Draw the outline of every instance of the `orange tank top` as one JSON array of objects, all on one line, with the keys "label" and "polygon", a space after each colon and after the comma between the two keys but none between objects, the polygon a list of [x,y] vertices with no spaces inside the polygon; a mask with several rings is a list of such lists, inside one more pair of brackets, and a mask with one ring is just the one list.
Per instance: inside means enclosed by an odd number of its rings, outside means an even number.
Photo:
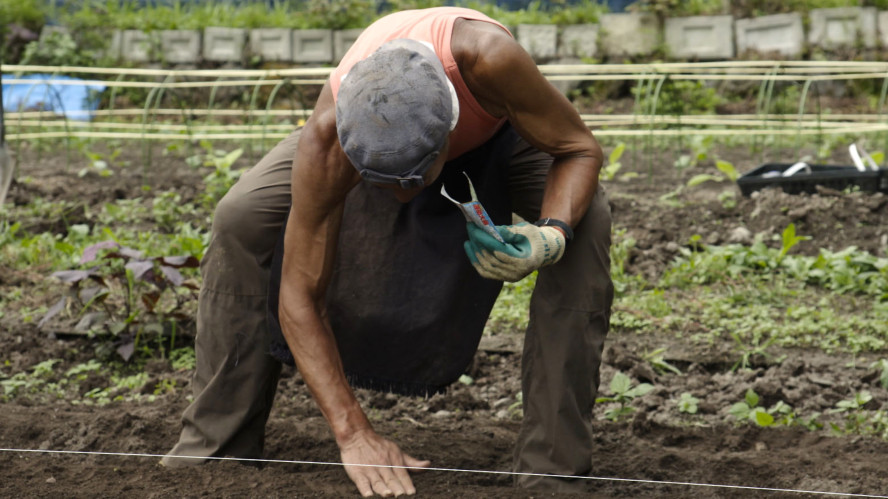
[{"label": "orange tank top", "polygon": [[331,73],[330,82],[334,100],[337,96],[342,76],[347,73],[354,64],[370,55],[380,46],[390,40],[404,38],[427,42],[432,45],[456,91],[460,108],[459,120],[450,137],[448,160],[453,159],[484,144],[493,136],[506,120],[496,118],[485,111],[470,92],[461,76],[451,49],[451,40],[454,22],[460,18],[489,22],[498,26],[511,35],[503,25],[474,10],[455,7],[439,7],[427,9],[402,11],[383,17],[366,28],[347,52],[335,70]]}]

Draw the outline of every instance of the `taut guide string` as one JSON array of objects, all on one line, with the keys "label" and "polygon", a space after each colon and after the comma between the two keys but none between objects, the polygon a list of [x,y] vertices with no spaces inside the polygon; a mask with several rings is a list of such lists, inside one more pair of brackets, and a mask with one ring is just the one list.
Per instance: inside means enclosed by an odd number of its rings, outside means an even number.
[{"label": "taut guide string", "polygon": [[[579,476],[502,471],[443,468],[433,467],[425,468],[402,466],[392,466],[356,464],[350,466],[400,468],[421,471],[434,471],[482,474],[576,479],[679,486],[698,487],[775,492],[782,492],[828,496],[853,497],[888,499],[887,495],[878,495],[777,488],[670,481],[623,478],[607,477]],[[0,452],[17,453],[31,453],[110,456],[125,457],[140,457],[163,458],[164,454],[108,452],[57,450],[0,448]],[[310,461],[269,459],[252,459],[224,457],[174,456],[180,459],[195,459],[283,464],[317,465],[330,466],[345,466],[341,463]]]}]

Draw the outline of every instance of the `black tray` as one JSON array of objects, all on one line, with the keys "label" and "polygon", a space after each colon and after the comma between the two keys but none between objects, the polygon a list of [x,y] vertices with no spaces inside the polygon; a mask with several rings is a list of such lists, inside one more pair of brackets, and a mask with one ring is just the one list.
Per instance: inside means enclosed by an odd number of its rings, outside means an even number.
[{"label": "black tray", "polygon": [[794,164],[770,163],[760,166],[742,175],[737,181],[743,195],[748,196],[755,191],[770,187],[778,187],[788,194],[815,193],[817,185],[833,189],[842,190],[854,186],[858,187],[861,191],[872,192],[888,192],[888,169],[861,171],[852,166],[826,165],[809,164],[811,172],[800,171],[789,177],[775,176],[768,176],[769,171],[781,174]]}]

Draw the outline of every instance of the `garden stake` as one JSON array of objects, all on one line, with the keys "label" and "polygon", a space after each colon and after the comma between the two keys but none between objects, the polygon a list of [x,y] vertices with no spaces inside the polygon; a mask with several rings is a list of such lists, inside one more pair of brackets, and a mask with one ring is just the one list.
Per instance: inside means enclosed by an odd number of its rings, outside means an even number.
[{"label": "garden stake", "polygon": [[[883,118],[884,106],[886,98],[886,93],[888,93],[888,75],[883,79],[883,80],[878,107],[878,122],[883,123]],[[888,147],[888,134],[883,134],[883,141],[886,147]]]},{"label": "garden stake", "polygon": [[[258,98],[258,92],[265,80],[263,77],[254,84],[249,106],[249,110],[247,114],[248,124],[250,128],[249,131],[251,131],[255,120],[256,103]],[[245,148],[250,159],[250,163],[254,164],[256,160],[254,156],[253,141],[246,141]]]},{"label": "garden stake", "polygon": [[[662,75],[657,83],[657,85],[653,96],[650,113],[651,117],[651,125],[649,129],[650,132],[654,131],[653,121],[656,114],[659,96],[662,87],[669,75]],[[651,132],[648,137],[649,155],[648,153],[649,182],[653,184],[653,142],[654,136]]]},{"label": "garden stake", "polygon": [[274,86],[267,100],[265,113],[262,119],[262,131],[261,144],[264,150],[266,146],[266,133],[268,125],[269,117],[272,106],[278,92],[285,84],[289,83],[289,79],[284,79]]},{"label": "garden stake", "polygon": [[[2,90],[2,84],[0,84],[0,207],[4,203],[6,195],[11,184],[13,176],[13,166],[6,143],[5,136],[5,121],[4,117],[5,109],[3,105]],[[2,60],[0,60],[0,81],[2,81]]]}]

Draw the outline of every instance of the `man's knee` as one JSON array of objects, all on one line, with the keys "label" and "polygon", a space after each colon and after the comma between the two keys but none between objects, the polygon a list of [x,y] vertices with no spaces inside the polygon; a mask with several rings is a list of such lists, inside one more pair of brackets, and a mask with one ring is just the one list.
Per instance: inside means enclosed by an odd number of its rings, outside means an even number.
[{"label": "man's knee", "polygon": [[226,235],[243,233],[250,230],[251,226],[250,214],[251,210],[249,204],[242,197],[236,196],[231,192],[219,201],[214,212],[212,227],[213,232]]}]

